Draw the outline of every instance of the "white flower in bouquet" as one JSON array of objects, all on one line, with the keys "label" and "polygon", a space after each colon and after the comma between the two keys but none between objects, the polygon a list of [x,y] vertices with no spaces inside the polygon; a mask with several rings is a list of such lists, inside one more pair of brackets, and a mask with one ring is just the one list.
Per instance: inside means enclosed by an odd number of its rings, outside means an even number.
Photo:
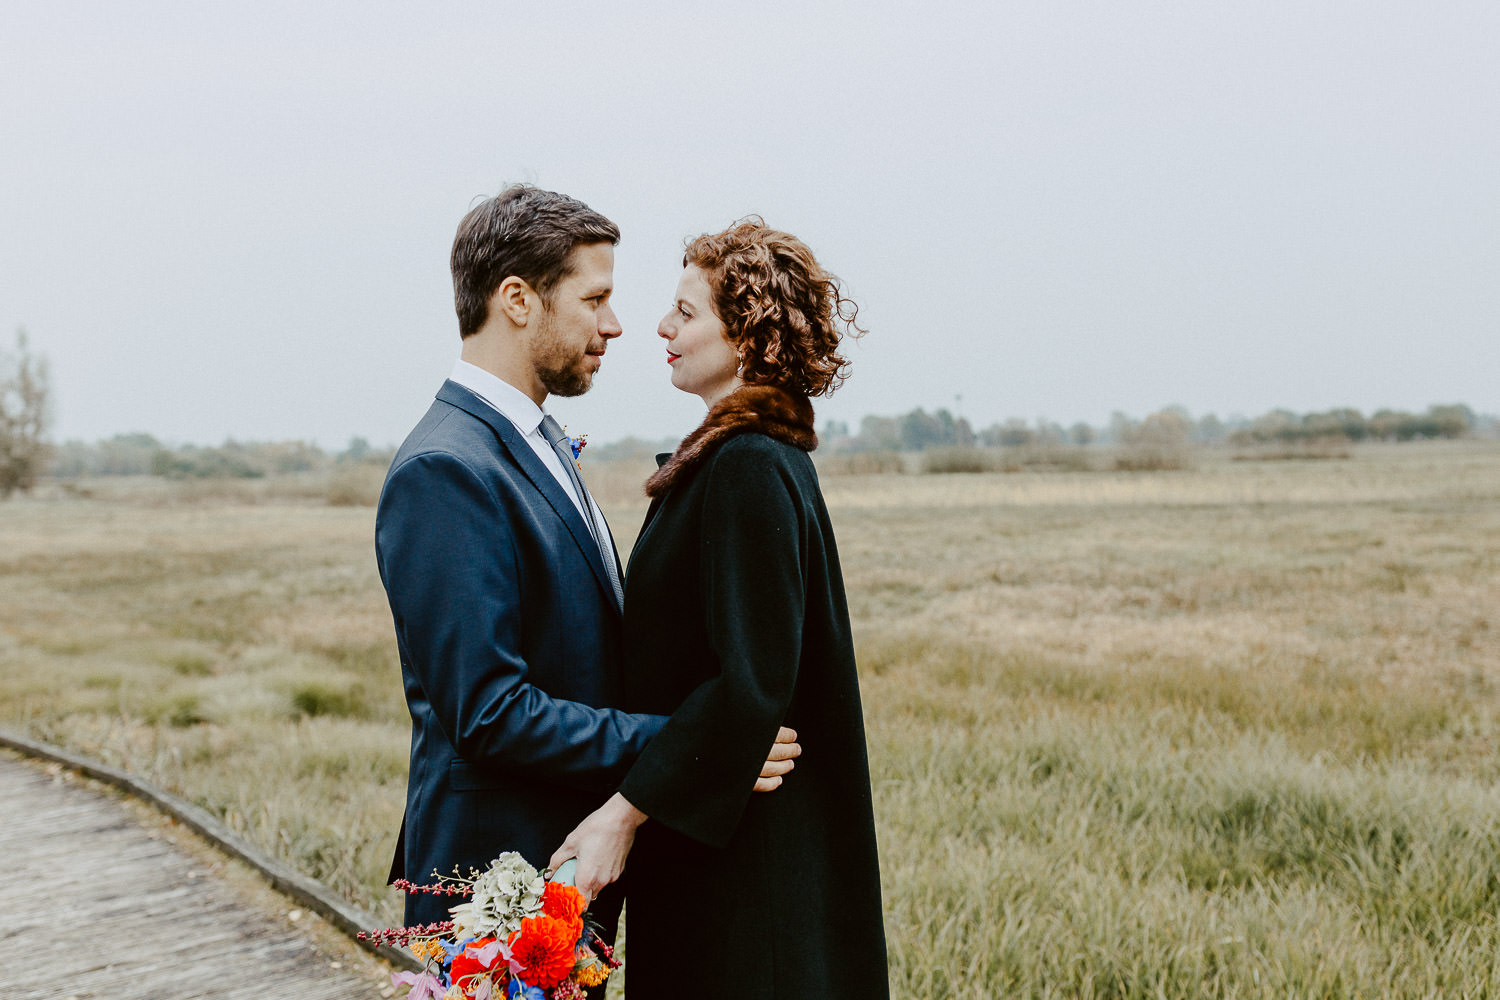
[{"label": "white flower in bouquet", "polygon": [[452,908],[450,912],[455,925],[454,932],[458,940],[473,937],[493,936],[503,940],[520,928],[522,919],[539,911],[545,883],[540,873],[515,852],[506,852],[494,861],[487,870],[474,880],[472,897],[467,901]]}]

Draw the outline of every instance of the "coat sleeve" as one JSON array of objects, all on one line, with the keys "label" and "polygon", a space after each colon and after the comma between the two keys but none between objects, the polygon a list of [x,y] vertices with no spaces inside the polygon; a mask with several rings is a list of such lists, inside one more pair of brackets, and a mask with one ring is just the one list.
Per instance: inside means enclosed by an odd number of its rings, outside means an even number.
[{"label": "coat sleeve", "polygon": [[501,502],[476,472],[455,455],[439,452],[417,454],[392,471],[382,494],[376,529],[377,555],[395,621],[413,674],[450,743],[464,761],[594,790],[608,789],[623,775],[664,720],[661,716],[639,715],[552,697],[528,681],[528,665],[521,655],[520,566]]},{"label": "coat sleeve", "polygon": [[727,846],[753,792],[753,786],[790,704],[797,678],[805,612],[804,531],[796,491],[785,463],[767,448],[741,447],[742,437],[723,446],[703,474],[707,475],[699,581],[711,647],[718,661],[718,673],[695,689],[676,710],[620,786],[625,798],[652,818],[681,833],[715,847]]}]

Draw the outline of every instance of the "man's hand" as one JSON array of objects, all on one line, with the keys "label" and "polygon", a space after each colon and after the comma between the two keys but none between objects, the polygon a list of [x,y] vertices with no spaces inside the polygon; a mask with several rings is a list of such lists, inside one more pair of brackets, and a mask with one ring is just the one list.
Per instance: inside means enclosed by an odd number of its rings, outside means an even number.
[{"label": "man's hand", "polygon": [[589,903],[606,886],[617,880],[624,870],[626,860],[638,828],[649,817],[616,792],[605,804],[585,818],[565,839],[549,861],[548,867],[555,870],[569,858],[578,858],[575,885]]},{"label": "man's hand", "polygon": [[795,768],[794,759],[801,755],[801,746],[796,742],[797,736],[795,731],[786,727],[780,727],[778,734],[760,774],[754,785],[754,790],[758,792],[769,792],[779,787],[783,780],[783,776]]}]

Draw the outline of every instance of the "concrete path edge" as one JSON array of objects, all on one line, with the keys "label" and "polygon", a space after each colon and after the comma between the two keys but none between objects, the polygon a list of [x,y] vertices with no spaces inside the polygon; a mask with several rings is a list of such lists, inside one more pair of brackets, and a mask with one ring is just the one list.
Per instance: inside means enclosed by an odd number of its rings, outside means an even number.
[{"label": "concrete path edge", "polygon": [[181,822],[218,848],[259,872],[274,889],[319,915],[362,947],[402,969],[419,970],[423,964],[405,950],[358,940],[358,931],[375,929],[374,917],[340,899],[317,881],[267,856],[237,836],[205,810],[116,768],[89,759],[59,747],[37,741],[0,729],[0,745],[32,758],[50,761],[119,789]]}]

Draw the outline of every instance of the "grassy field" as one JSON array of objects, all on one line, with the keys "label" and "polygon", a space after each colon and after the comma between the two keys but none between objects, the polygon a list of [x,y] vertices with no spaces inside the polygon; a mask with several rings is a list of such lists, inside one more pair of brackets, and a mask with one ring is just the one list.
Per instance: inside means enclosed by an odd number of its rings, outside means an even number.
[{"label": "grassy field", "polygon": [[[827,476],[855,618],[875,779],[894,994],[900,997],[1486,997],[1500,992],[1500,446],[1463,443],[1358,448],[1347,462],[1203,462],[1191,472]],[[0,724],[120,764],[206,806],[254,841],[391,919],[398,911],[383,879],[400,813],[408,735],[388,617],[371,556],[372,510],[322,504],[318,488],[261,483],[216,489],[100,481],[77,493],[0,504]],[[639,468],[588,469],[623,544],[640,523]]]}]

